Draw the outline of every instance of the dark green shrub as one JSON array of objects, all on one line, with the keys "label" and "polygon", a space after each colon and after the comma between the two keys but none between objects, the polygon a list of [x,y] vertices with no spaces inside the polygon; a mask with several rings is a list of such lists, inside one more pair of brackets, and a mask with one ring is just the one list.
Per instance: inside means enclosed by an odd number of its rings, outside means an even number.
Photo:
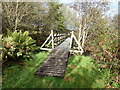
[{"label": "dark green shrub", "polygon": [[28,37],[29,33],[30,32],[26,31],[24,33],[20,30],[21,31],[16,31],[12,32],[8,31],[8,35],[7,36],[2,38],[2,52],[3,50],[2,56],[3,60],[6,59],[10,59],[15,60],[19,57],[21,57],[25,55],[30,55],[30,52],[34,50],[36,45],[35,43],[35,39],[34,41],[29,35]]}]

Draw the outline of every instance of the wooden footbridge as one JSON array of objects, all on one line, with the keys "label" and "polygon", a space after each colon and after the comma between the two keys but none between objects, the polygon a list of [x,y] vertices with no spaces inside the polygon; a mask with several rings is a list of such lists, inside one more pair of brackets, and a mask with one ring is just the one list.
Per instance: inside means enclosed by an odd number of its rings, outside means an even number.
[{"label": "wooden footbridge", "polygon": [[[67,37],[66,33],[55,31],[51,30],[51,33],[41,47],[41,50],[46,50],[51,51],[50,55],[46,58],[42,64],[35,73],[36,75],[43,76],[49,76],[64,77],[65,72],[67,65],[67,61],[69,56],[69,52],[78,52],[82,54],[83,52],[83,50],[80,44],[77,40],[75,36],[73,31],[71,31],[71,37],[68,37],[67,39],[66,35]],[[73,40],[75,41],[77,45],[76,50],[73,50],[72,48],[73,44]]]}]

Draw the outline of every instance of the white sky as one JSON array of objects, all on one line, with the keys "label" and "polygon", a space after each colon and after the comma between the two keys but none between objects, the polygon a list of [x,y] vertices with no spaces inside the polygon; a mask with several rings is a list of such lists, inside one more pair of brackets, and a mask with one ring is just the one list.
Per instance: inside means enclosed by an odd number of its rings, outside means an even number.
[{"label": "white sky", "polygon": [[80,2],[86,2],[84,1],[91,2],[95,2],[99,1],[110,2],[110,9],[106,15],[111,16],[115,16],[113,15],[118,14],[118,3],[120,0],[61,0],[58,2],[63,3],[70,3],[79,1]]},{"label": "white sky", "polygon": [[78,2],[78,1],[81,2],[95,2],[100,1],[109,2],[107,1],[112,2],[119,2],[120,0],[59,0],[59,2],[65,3]]},{"label": "white sky", "polygon": [[[106,14],[106,16],[111,16],[112,17],[116,14],[118,13],[118,3],[120,0],[113,0],[115,1],[111,0],[108,0],[110,3],[109,5],[110,9]],[[60,0],[61,3],[70,3],[75,2],[75,0]],[[70,28],[72,28],[70,29],[74,28],[74,24],[67,27]],[[89,1],[97,2],[98,0],[91,0]],[[81,0],[83,1],[81,2],[85,1],[86,0]],[[80,0],[78,0],[80,1],[82,1]],[[87,0],[87,1],[88,1],[89,0]],[[101,1],[103,0],[100,0]],[[105,1],[107,0],[104,0]]]},{"label": "white sky", "polygon": [[108,13],[109,16],[115,16],[113,15],[118,14],[118,2],[111,2],[110,5],[110,9]]}]

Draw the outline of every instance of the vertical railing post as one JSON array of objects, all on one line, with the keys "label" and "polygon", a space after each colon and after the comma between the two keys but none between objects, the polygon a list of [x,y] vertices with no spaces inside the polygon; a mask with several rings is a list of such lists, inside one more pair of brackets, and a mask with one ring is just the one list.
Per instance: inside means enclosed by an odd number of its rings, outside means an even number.
[{"label": "vertical railing post", "polygon": [[54,37],[53,30],[51,30],[52,38],[52,49],[54,49]]},{"label": "vertical railing post", "polygon": [[72,43],[73,37],[73,31],[69,33],[71,33],[71,36],[70,45],[70,49],[72,47]]}]

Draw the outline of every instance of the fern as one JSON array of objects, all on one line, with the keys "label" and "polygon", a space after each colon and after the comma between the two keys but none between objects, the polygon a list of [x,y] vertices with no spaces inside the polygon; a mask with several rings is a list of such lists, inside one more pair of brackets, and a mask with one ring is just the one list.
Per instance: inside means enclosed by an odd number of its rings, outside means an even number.
[{"label": "fern", "polygon": [[29,32],[27,31],[23,32],[20,30],[21,31],[14,30],[16,31],[12,32],[8,30],[8,34],[9,32],[8,36],[3,38],[3,44],[4,42],[3,49],[3,53],[4,51],[3,55],[4,59],[6,56],[6,58],[11,57],[16,59],[17,58],[24,55],[29,55],[29,52],[33,50],[34,50],[35,46],[36,48],[35,40],[34,40],[29,36]]}]

